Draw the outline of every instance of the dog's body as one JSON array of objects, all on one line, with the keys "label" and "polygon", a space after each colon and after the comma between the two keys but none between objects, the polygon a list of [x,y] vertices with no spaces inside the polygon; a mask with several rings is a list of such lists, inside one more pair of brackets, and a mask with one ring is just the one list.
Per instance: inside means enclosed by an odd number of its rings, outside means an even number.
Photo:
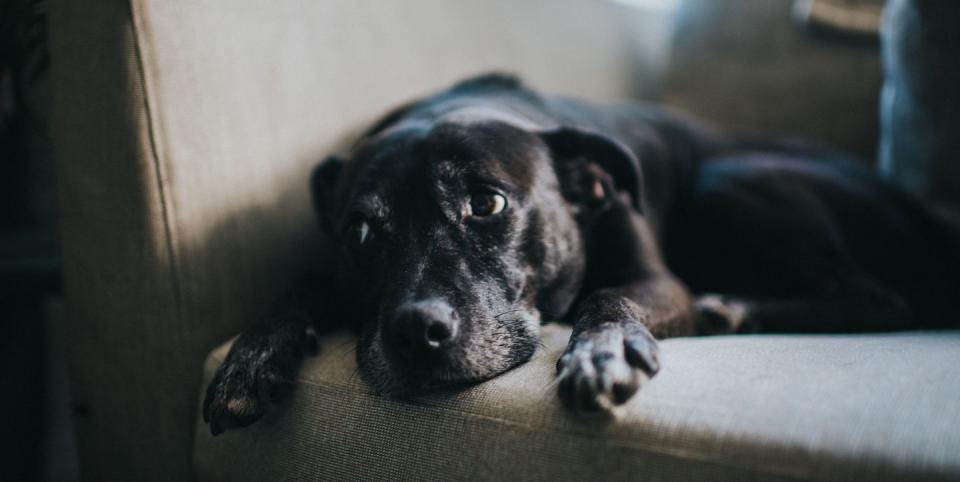
[{"label": "dog's body", "polygon": [[580,412],[623,404],[658,367],[656,337],[764,331],[816,332],[885,330],[948,325],[960,304],[960,264],[957,241],[925,208],[854,163],[824,150],[788,143],[769,143],[727,138],[676,115],[646,105],[600,106],[537,94],[508,77],[493,75],[472,79],[391,113],[363,136],[348,162],[331,157],[315,170],[313,185],[319,220],[337,248],[323,277],[294,299],[281,303],[265,322],[239,338],[209,387],[203,410],[213,432],[259,419],[269,401],[283,395],[300,364],[308,327],[350,326],[359,332],[358,361],[364,380],[382,393],[399,395],[437,385],[482,381],[526,361],[535,352],[540,319],[572,322],[571,343],[558,362],[560,398]]}]

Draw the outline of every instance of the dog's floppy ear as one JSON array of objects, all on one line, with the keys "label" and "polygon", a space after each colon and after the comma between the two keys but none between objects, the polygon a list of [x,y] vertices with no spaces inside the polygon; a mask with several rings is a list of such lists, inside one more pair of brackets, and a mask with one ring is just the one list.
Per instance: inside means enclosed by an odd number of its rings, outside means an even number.
[{"label": "dog's floppy ear", "polygon": [[322,229],[328,233],[332,233],[332,206],[337,183],[345,163],[344,159],[335,155],[331,155],[314,167],[311,177],[310,185],[314,208],[318,220]]},{"label": "dog's floppy ear", "polygon": [[607,135],[572,127],[561,127],[539,134],[550,150],[565,196],[570,200],[592,208],[605,205],[621,190],[629,193],[634,209],[642,210],[643,182],[642,171],[638,160],[628,147]]}]

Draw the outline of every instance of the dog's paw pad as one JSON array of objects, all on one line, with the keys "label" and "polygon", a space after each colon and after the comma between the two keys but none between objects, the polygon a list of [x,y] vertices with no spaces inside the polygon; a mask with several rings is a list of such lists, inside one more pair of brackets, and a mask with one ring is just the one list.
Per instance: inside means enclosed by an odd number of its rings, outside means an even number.
[{"label": "dog's paw pad", "polygon": [[644,381],[652,377],[659,371],[660,363],[656,341],[645,327],[636,322],[604,324],[584,331],[576,336],[558,361],[559,393],[562,401],[577,412],[585,413],[609,410],[628,401],[639,389]]},{"label": "dog's paw pad", "polygon": [[274,363],[265,363],[263,358],[246,356],[242,352],[237,356],[229,357],[218,369],[208,387],[202,409],[204,421],[208,423],[212,434],[217,435],[228,429],[247,426],[259,420],[265,413],[269,403],[283,398],[291,389],[293,385],[282,365]]},{"label": "dog's paw pad", "polygon": [[251,377],[230,375],[238,375],[235,371],[229,375],[221,377],[215,377],[208,388],[203,408],[204,419],[210,426],[211,434],[216,435],[232,428],[248,426],[263,416],[264,412],[264,400],[260,400],[256,393],[258,387],[249,385],[245,380]]},{"label": "dog's paw pad", "polygon": [[260,410],[259,403],[254,397],[242,396],[237,398],[231,399],[226,403],[226,411],[232,416],[238,419],[248,418],[257,414]]}]

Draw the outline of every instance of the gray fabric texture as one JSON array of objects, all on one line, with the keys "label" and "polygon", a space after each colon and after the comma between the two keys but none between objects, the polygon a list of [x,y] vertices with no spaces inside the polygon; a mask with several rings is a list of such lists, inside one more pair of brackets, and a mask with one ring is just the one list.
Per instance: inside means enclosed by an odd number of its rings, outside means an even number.
[{"label": "gray fabric texture", "polygon": [[[544,346],[528,364],[472,388],[402,401],[385,400],[371,393],[356,375],[352,336],[336,335],[323,339],[320,356],[307,360],[291,400],[276,407],[254,426],[213,437],[198,418],[194,461],[197,480],[676,480],[946,480],[960,478],[960,332],[941,332],[827,336],[749,336],[673,339],[662,342],[664,370],[613,418],[574,418],[565,411],[555,395],[554,364],[569,337],[569,328],[549,325],[543,329]],[[208,357],[204,378],[208,380],[229,346],[225,344]]]}]

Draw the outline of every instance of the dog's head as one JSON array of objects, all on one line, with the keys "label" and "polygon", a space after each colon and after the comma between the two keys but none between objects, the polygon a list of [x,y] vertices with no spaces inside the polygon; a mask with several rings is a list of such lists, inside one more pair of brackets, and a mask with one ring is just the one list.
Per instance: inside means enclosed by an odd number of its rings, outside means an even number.
[{"label": "dog's head", "polygon": [[560,317],[567,311],[581,286],[585,265],[582,229],[587,213],[602,207],[619,186],[639,198],[639,172],[635,160],[626,148],[606,137],[569,128],[541,128],[492,109],[473,105],[433,116],[394,114],[367,134],[348,160],[330,157],[314,171],[313,186],[320,222],[338,247],[338,280],[351,303],[350,314],[363,324],[357,357],[365,380],[381,392],[397,394],[432,386],[484,380],[526,361],[536,350],[541,317]]}]

